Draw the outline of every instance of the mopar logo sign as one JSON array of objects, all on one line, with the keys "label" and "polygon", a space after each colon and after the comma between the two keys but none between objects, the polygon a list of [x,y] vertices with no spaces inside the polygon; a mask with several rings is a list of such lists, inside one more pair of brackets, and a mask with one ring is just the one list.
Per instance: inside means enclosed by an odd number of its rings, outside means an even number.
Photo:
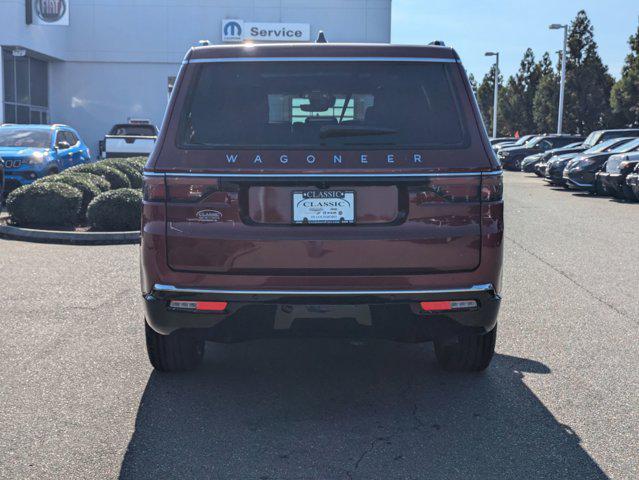
[{"label": "mopar logo sign", "polygon": [[28,10],[27,15],[27,19],[31,18],[33,24],[40,25],[61,25],[65,26],[69,25],[69,0],[26,0],[27,8],[31,7],[31,11]]},{"label": "mopar logo sign", "polygon": [[240,42],[244,40],[249,40],[261,42],[304,42],[310,40],[310,25],[297,23],[277,23],[255,22],[244,22],[243,20],[231,19],[222,20],[222,42]]},{"label": "mopar logo sign", "polygon": [[222,20],[222,42],[238,42],[242,41],[243,37],[243,26],[244,22],[241,20]]}]

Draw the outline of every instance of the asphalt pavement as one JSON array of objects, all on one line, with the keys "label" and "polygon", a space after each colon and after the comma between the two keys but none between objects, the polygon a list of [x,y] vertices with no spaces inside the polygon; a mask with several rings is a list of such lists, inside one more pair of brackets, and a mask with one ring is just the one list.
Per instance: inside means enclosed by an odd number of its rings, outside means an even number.
[{"label": "asphalt pavement", "polygon": [[639,479],[639,266],[636,243],[639,233],[639,205],[552,189],[528,174],[506,173],[506,246],[503,297],[496,356],[488,372],[477,375],[443,373],[437,368],[432,347],[379,341],[265,340],[233,345],[209,345],[202,369],[188,374],[170,375],[153,373],[145,355],[139,290],[137,246],[64,246],[0,240],[0,478],[15,479],[145,479],[194,478],[274,480],[285,479]]}]

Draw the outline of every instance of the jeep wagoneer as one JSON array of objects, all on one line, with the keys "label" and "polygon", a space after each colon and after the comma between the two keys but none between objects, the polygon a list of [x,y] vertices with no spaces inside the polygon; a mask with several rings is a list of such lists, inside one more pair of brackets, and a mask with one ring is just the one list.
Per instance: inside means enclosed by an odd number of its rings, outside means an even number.
[{"label": "jeep wagoneer", "polygon": [[464,70],[454,49],[441,46],[307,44],[303,45],[209,46],[190,49],[183,63],[158,140],[145,171],[141,265],[148,352],[154,368],[164,371],[187,370],[201,363],[205,342],[233,342],[266,337],[322,336],[387,339],[405,342],[434,341],[437,360],[447,370],[478,371],[487,367],[494,352],[499,297],[503,233],[502,173],[493,153]]}]

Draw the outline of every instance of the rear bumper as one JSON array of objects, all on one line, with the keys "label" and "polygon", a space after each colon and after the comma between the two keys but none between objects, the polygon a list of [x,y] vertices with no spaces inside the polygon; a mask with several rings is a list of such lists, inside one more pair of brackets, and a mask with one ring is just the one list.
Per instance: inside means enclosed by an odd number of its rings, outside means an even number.
[{"label": "rear bumper", "polygon": [[[234,342],[267,337],[292,336],[327,336],[365,338],[382,338],[400,341],[415,342],[449,338],[464,333],[485,333],[493,329],[496,324],[500,300],[492,285],[479,285],[467,288],[438,290],[350,291],[247,291],[190,289],[156,284],[151,293],[144,296],[147,323],[157,332],[166,335],[181,329],[197,329],[208,339],[221,342]],[[171,300],[209,301],[228,301],[227,310],[223,313],[202,313],[174,309],[169,306]],[[475,300],[478,306],[472,309],[440,312],[423,312],[420,307],[420,301]]]}]

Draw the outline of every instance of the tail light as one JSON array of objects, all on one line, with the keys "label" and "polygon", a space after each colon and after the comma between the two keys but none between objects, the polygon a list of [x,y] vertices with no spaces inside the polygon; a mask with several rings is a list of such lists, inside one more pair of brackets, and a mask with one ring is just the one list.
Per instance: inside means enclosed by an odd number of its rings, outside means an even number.
[{"label": "tail light", "polygon": [[200,301],[182,300],[177,301],[171,301],[169,305],[172,308],[182,310],[196,311],[207,312],[224,312],[228,306],[228,302],[218,301]]},{"label": "tail light", "polygon": [[480,176],[458,177],[444,177],[434,177],[427,182],[424,186],[410,188],[417,193],[417,203],[443,203],[476,202],[479,200],[480,180]]},{"label": "tail light", "polygon": [[163,202],[166,197],[166,189],[165,180],[164,176],[144,176],[143,183],[143,197],[144,201],[151,202]]},{"label": "tail light", "polygon": [[481,202],[488,202],[501,201],[503,197],[503,178],[501,174],[497,175],[490,175],[482,176],[481,185]]},{"label": "tail light", "polygon": [[218,190],[218,179],[209,177],[175,177],[153,176],[145,176],[144,179],[143,191],[144,201],[153,202],[165,201],[183,203],[193,203],[203,199]]},{"label": "tail light", "polygon": [[217,178],[205,177],[167,177],[166,181],[167,187],[167,200],[170,202],[182,202],[191,203],[196,202],[211,194],[218,190],[219,183]]},{"label": "tail light", "polygon": [[477,308],[477,301],[473,300],[446,300],[442,301],[428,301],[420,302],[420,307],[423,312],[438,312],[445,311],[464,310],[473,309]]}]

